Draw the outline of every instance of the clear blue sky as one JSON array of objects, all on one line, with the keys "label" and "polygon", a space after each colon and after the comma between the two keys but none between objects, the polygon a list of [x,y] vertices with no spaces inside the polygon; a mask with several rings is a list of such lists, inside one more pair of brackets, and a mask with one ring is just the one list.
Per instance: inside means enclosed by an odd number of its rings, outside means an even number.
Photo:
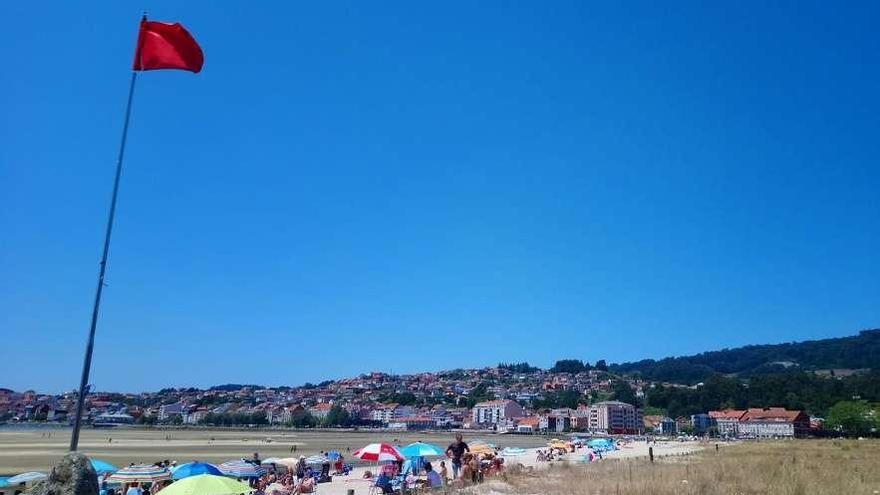
[{"label": "clear blue sky", "polygon": [[[691,353],[722,347],[847,335],[880,324],[880,75],[877,2],[788,2],[787,8],[760,2],[720,7],[701,2],[632,2],[622,7],[584,2],[277,2],[148,2],[152,19],[184,22],[205,49],[203,73],[147,72],[139,79],[93,370],[96,388],[132,391],[226,383],[297,384],[376,370],[400,372],[479,366],[523,359],[544,367],[561,357],[616,361]],[[0,42],[0,308],[3,348],[0,386],[58,391],[77,387],[93,294],[137,24],[144,3],[108,2],[97,4],[2,2]]]}]

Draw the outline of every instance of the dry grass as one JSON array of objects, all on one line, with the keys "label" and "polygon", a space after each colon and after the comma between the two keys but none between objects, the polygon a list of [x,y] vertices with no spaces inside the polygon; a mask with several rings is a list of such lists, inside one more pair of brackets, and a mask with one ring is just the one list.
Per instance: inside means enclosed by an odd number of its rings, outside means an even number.
[{"label": "dry grass", "polygon": [[501,479],[476,488],[475,492],[482,495],[501,494],[647,495],[702,495],[723,494],[727,495],[776,494],[782,495],[823,494],[843,495],[880,493],[880,441],[829,440],[825,441],[785,441],[742,444],[725,447],[717,454],[713,448],[691,456],[662,459],[653,464],[645,460],[608,460],[590,465],[562,464],[534,473],[508,473]]}]

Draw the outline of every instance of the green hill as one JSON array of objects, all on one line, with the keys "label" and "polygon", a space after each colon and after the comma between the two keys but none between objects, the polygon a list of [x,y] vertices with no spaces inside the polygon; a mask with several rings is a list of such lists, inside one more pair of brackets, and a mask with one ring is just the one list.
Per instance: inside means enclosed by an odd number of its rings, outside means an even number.
[{"label": "green hill", "polygon": [[659,360],[648,359],[641,361],[609,365],[610,371],[620,374],[637,374],[648,380],[691,384],[703,381],[715,374],[747,376],[771,373],[793,368],[807,371],[826,370],[880,369],[880,329],[863,330],[855,336],[770,345],[753,345],[737,348],[706,352],[690,356],[672,357]]}]

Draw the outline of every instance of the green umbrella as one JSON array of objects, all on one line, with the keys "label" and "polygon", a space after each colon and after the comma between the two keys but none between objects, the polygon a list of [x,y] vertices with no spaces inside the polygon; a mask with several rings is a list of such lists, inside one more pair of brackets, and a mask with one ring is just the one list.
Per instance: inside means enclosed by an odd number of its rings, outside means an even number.
[{"label": "green umbrella", "polygon": [[207,474],[202,474],[186,478],[175,482],[161,490],[162,495],[235,495],[249,493],[255,490],[248,485],[224,476],[220,476]]}]

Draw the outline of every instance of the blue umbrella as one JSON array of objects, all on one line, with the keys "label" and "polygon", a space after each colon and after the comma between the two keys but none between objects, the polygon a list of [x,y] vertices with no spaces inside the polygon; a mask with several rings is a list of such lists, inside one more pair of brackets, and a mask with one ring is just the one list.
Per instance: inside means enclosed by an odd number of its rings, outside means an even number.
[{"label": "blue umbrella", "polygon": [[209,463],[195,462],[183,464],[172,469],[172,479],[177,480],[197,475],[206,474],[221,476],[224,474],[217,467]]},{"label": "blue umbrella", "polygon": [[340,457],[340,453],[337,451],[329,451],[327,454],[329,460],[334,461],[338,460]]},{"label": "blue umbrella", "polygon": [[399,450],[403,456],[408,458],[419,457],[442,456],[444,455],[444,451],[439,447],[431,444],[420,442],[415,442]]},{"label": "blue umbrella", "polygon": [[587,444],[590,448],[596,451],[600,452],[611,451],[615,450],[615,448],[613,440],[605,438],[596,439],[590,440]]},{"label": "blue umbrella", "polygon": [[96,473],[100,474],[111,473],[117,471],[118,469],[117,467],[105,461],[98,459],[91,459],[90,461]]}]

